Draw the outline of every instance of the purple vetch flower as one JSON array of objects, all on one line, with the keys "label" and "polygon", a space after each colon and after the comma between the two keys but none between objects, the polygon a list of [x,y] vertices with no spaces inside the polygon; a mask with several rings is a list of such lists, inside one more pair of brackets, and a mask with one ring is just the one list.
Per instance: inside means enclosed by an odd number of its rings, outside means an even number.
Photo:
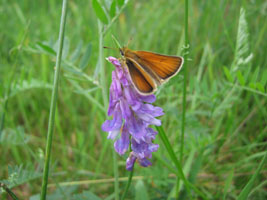
[{"label": "purple vetch flower", "polygon": [[157,132],[148,126],[152,125],[161,126],[161,121],[155,118],[164,114],[162,108],[153,106],[152,104],[156,99],[155,95],[142,95],[136,91],[133,85],[127,69],[115,57],[109,57],[106,59],[115,66],[115,70],[112,73],[112,82],[110,88],[108,116],[112,116],[112,120],[106,120],[102,125],[102,130],[108,133],[108,139],[115,140],[114,145],[115,150],[121,155],[125,154],[129,148],[130,143],[131,145],[131,151],[126,163],[126,170],[132,170],[135,162],[138,161],[141,166],[146,167],[151,165],[151,163],[148,159],[152,158],[152,152],[157,151],[159,145],[153,143]]}]

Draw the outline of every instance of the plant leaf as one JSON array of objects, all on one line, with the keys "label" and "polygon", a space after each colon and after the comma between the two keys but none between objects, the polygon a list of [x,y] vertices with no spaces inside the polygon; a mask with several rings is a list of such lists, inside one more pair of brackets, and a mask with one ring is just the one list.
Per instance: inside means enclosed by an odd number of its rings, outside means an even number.
[{"label": "plant leaf", "polygon": [[226,180],[224,188],[223,200],[225,200],[227,196],[228,192],[229,194],[229,189],[231,185],[232,179],[233,181],[234,169],[232,169],[229,175]]},{"label": "plant leaf", "polygon": [[267,82],[267,70],[264,70],[262,74],[261,72],[262,76],[261,81],[260,81],[263,86],[265,86]]},{"label": "plant leaf", "polygon": [[255,83],[257,81],[259,74],[260,70],[259,65],[254,72],[252,76],[251,81]]},{"label": "plant leaf", "polygon": [[103,9],[97,0],[92,0],[92,5],[95,12],[98,18],[105,24],[109,23],[108,22],[108,19]]},{"label": "plant leaf", "polygon": [[15,95],[20,92],[25,92],[27,90],[40,88],[38,89],[52,89],[53,85],[43,81],[35,79],[30,79],[32,80],[27,81],[29,80],[24,80],[20,83],[17,83],[12,90],[12,91],[9,96],[9,98]]},{"label": "plant leaf", "polygon": [[7,185],[10,189],[17,186],[30,181],[31,180],[33,180],[42,176],[41,169],[34,169],[33,166],[29,165],[25,167],[22,166],[24,165],[17,165],[13,166],[8,166],[8,179],[4,180],[2,180],[0,181]]},{"label": "plant leaf", "polygon": [[83,69],[81,70],[85,69],[85,68],[88,64],[89,60],[91,56],[92,49],[92,45],[90,42],[87,46],[85,53],[82,58],[80,62],[80,66],[79,64],[80,69]]},{"label": "plant leaf", "polygon": [[116,13],[116,0],[113,0],[113,2],[111,4],[109,13],[111,18],[115,17]]},{"label": "plant leaf", "polygon": [[224,69],[224,72],[229,82],[233,83],[234,80],[233,77],[232,77],[230,72],[228,68],[226,67],[222,68]]},{"label": "plant leaf", "polygon": [[80,39],[79,43],[76,48],[72,54],[70,58],[72,62],[75,62],[78,58],[80,56],[81,48],[82,50],[83,41],[81,40]]},{"label": "plant leaf", "polygon": [[37,48],[49,54],[56,55],[56,52],[53,50],[54,49],[49,46],[43,43],[39,42],[38,41],[36,45],[37,47]]},{"label": "plant leaf", "polygon": [[118,5],[121,6],[124,4],[124,0],[117,0]]},{"label": "plant leaf", "polygon": [[237,78],[240,84],[240,85],[244,86],[245,84],[245,80],[240,70],[238,70],[237,73]]},{"label": "plant leaf", "polygon": [[135,199],[138,200],[142,199],[143,200],[148,200],[149,198],[146,188],[143,181],[142,180],[138,180],[135,186]]},{"label": "plant leaf", "polygon": [[19,126],[15,128],[17,129],[13,129],[7,128],[9,129],[4,129],[1,135],[0,136],[0,145],[2,142],[2,145],[22,145],[27,144],[30,138],[26,133],[25,135],[24,128],[20,126]]},{"label": "plant leaf", "polygon": [[63,60],[66,59],[67,55],[68,57],[70,43],[68,38],[66,37],[65,36],[63,48],[62,57]]},{"label": "plant leaf", "polygon": [[263,85],[259,82],[257,82],[256,85],[257,89],[263,93],[265,93],[265,90]]}]

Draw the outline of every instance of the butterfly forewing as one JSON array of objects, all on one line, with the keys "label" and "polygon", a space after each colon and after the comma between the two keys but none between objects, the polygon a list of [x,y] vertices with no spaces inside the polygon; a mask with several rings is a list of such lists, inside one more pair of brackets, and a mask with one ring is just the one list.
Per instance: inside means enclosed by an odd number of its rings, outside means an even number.
[{"label": "butterfly forewing", "polygon": [[145,94],[149,94],[154,92],[156,88],[156,85],[150,76],[142,70],[140,66],[135,62],[131,60],[126,58],[126,65],[127,65],[130,76],[134,85],[139,92]]},{"label": "butterfly forewing", "polygon": [[147,71],[154,73],[156,76],[160,78],[160,82],[164,82],[164,81],[178,73],[181,68],[183,63],[183,59],[182,57],[174,56],[169,56],[150,52],[144,51],[132,51],[132,54],[130,54],[131,57]]}]

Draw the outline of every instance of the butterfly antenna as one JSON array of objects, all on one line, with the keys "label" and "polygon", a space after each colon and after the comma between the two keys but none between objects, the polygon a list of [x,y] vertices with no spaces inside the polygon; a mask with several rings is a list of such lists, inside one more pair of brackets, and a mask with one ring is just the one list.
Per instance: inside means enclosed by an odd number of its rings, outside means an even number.
[{"label": "butterfly antenna", "polygon": [[118,49],[110,47],[104,46],[102,47],[105,49],[109,49],[116,50]]},{"label": "butterfly antenna", "polygon": [[132,35],[128,41],[126,47],[127,45],[127,48],[133,39]]}]

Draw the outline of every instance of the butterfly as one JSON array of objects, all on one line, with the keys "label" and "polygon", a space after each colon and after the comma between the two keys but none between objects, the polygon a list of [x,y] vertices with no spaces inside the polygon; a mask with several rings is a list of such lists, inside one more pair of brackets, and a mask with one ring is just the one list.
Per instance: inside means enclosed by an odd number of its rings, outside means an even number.
[{"label": "butterfly", "polygon": [[121,54],[123,57],[123,61],[127,68],[131,78],[133,84],[136,89],[140,94],[147,95],[154,93],[157,89],[157,87],[166,82],[175,75],[179,72],[183,65],[183,57],[178,56],[174,56],[164,55],[147,51],[135,51],[125,47],[119,49]]}]

